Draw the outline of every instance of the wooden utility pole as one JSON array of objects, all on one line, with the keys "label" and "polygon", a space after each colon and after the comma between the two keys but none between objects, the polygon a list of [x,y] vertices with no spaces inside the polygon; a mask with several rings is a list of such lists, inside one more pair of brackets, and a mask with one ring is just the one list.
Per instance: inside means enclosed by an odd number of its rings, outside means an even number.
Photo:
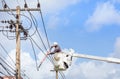
[{"label": "wooden utility pole", "polygon": [[58,79],[58,70],[56,70],[56,79]]},{"label": "wooden utility pole", "polygon": [[19,29],[20,17],[20,6],[15,7],[17,8],[16,11],[17,15],[16,16],[16,79],[20,79],[21,78],[20,69],[20,33]]},{"label": "wooden utility pole", "polygon": [[16,9],[6,9],[8,8],[4,9],[0,9],[0,12],[6,12],[10,11],[11,12],[16,11],[16,27],[15,25],[16,31],[16,79],[21,79],[21,75],[20,71],[21,73],[20,62],[20,38],[21,40],[20,34],[20,30],[23,30],[24,33],[24,30],[19,28],[21,27],[19,26],[20,24],[20,12],[23,11],[40,11],[40,8],[31,8],[25,9],[21,9],[20,6],[17,6]]}]

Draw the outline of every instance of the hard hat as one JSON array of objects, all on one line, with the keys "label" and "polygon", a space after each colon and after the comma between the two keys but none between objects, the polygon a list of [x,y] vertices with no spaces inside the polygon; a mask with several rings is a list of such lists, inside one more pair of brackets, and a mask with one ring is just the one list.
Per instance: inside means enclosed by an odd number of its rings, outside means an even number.
[{"label": "hard hat", "polygon": [[56,42],[54,42],[53,45],[55,45],[55,46],[59,44]]}]

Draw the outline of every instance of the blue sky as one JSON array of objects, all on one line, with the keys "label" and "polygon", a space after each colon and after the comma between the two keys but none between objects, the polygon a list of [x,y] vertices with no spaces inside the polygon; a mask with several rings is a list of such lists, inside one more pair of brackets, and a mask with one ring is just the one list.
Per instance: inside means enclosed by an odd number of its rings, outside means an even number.
[{"label": "blue sky", "polygon": [[[76,53],[80,53],[84,54],[100,56],[107,57],[112,56],[120,58],[120,5],[120,1],[118,0],[40,0],[41,4],[41,7],[48,36],[49,41],[51,45],[54,41],[58,42],[62,49],[63,50],[72,48],[75,52]],[[66,76],[67,79],[96,79],[118,79],[120,78],[119,73],[120,75],[120,66],[118,65],[95,61],[90,60],[74,59],[72,65],[68,70],[64,72]],[[27,40],[21,42],[21,56],[22,68],[31,78],[36,79],[49,79],[47,78],[46,78],[46,74],[49,78],[53,79],[54,76],[55,78],[55,74],[48,71],[52,69],[52,65],[47,59],[45,62],[40,70],[41,71],[36,71],[35,66],[35,62],[32,49],[29,40]],[[15,60],[15,40],[9,40],[4,36],[0,33],[1,39],[0,37],[1,42],[6,48],[8,51],[10,56]],[[15,8],[15,6],[19,5],[23,8],[24,1],[18,0],[14,0],[10,2],[6,0],[7,3],[11,8]],[[38,18],[38,13],[34,13],[35,16],[38,21],[39,27],[39,31],[42,35],[44,40],[46,40],[41,22],[41,18],[39,16]],[[38,49],[35,45],[35,49],[37,53],[37,57],[38,61],[39,62],[44,56]],[[37,0],[33,2],[33,0],[26,0],[30,7],[35,7],[37,3]],[[40,40],[36,34],[35,36],[33,36],[34,40],[42,47],[43,47],[40,42]],[[8,16],[10,17],[6,17],[6,15],[1,13],[0,20],[4,18],[5,20],[11,18],[9,14]],[[29,33],[33,33],[34,29],[31,29]],[[9,61],[9,57],[5,57],[7,58],[5,59]],[[23,22],[26,20],[21,18]],[[28,25],[26,23],[22,23],[26,25]],[[1,9],[1,5],[0,3],[0,7]],[[29,14],[23,13],[27,15]]]},{"label": "blue sky", "polygon": [[[119,11],[119,7],[115,5],[118,3],[113,3],[112,1],[102,0],[101,1],[95,0],[89,0],[85,1],[81,1],[75,4],[76,5],[71,5],[62,10],[59,11],[55,13],[50,14],[49,18],[53,17],[52,18],[54,22],[54,18],[58,22],[55,26],[47,29],[48,33],[48,35],[51,41],[58,41],[62,48],[71,48],[75,49],[75,51],[82,53],[98,55],[102,56],[106,56],[110,54],[109,53],[113,52],[114,48],[114,44],[117,37],[120,35],[119,30],[120,29],[119,24],[115,23],[107,23],[106,25],[106,22],[101,23],[100,26],[97,27],[101,27],[96,30],[90,31],[90,30],[92,27],[92,23],[86,24],[87,20],[91,17],[91,19],[97,7],[101,6],[101,10],[103,5],[103,4],[107,5],[109,9],[109,7],[110,5],[114,7],[114,9]],[[103,14],[104,16],[104,12],[100,14],[100,17],[104,19],[101,14]],[[108,18],[104,18],[107,20],[108,19],[109,21],[109,16]],[[99,14],[95,16],[98,17],[99,15]],[[66,24],[64,23],[67,22]],[[108,2],[108,5],[107,4]],[[97,21],[97,18],[96,19]],[[47,24],[47,21],[46,22]],[[49,28],[49,25],[48,26]]]}]

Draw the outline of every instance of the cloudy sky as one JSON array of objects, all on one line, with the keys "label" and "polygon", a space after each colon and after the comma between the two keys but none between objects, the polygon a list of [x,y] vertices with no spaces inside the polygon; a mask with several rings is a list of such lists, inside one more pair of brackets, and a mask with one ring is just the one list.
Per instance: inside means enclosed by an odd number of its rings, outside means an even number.
[{"label": "cloudy sky", "polygon": [[[109,57],[109,56],[114,57],[120,58],[120,5],[120,0],[40,0],[41,6],[42,11],[47,32],[49,41],[51,45],[54,41],[58,42],[62,49],[62,50],[67,50],[72,48],[75,52],[75,53],[79,53],[98,56]],[[78,59],[74,58],[72,65],[68,70],[64,72],[66,79],[120,79],[120,65],[91,60],[86,59],[82,59],[82,58]],[[30,43],[30,39],[23,41],[21,41],[21,59],[22,65],[21,69],[31,78],[29,79],[55,79],[55,73],[50,71],[53,67],[49,60],[46,60],[41,67],[39,71],[36,70],[36,68],[34,56],[32,47]],[[9,53],[9,54],[15,61],[15,40],[8,40],[1,32],[0,35],[0,42],[6,49]],[[10,1],[6,0],[6,2],[10,8],[14,8],[18,5],[20,5],[22,9],[24,5],[24,0],[14,0]],[[38,28],[47,47],[47,45],[46,40],[40,16],[39,18],[37,13],[33,12],[35,13],[33,13],[36,18],[38,22],[39,27]],[[39,49],[35,45],[35,50],[37,54],[37,61],[40,62],[44,56]],[[7,13],[0,13],[0,20],[10,20],[8,19],[12,18],[15,20],[13,16],[12,17]],[[28,6],[34,8],[37,4],[37,0],[26,0]],[[34,39],[40,47],[43,47],[41,43],[40,39],[37,34],[33,36]],[[10,62],[9,56],[8,58],[4,53],[3,55],[4,50],[0,47],[1,53],[0,51],[1,56],[6,58],[6,60]],[[27,23],[25,18],[21,17],[24,26],[24,24],[29,26],[29,20],[27,25],[26,23]],[[0,2],[0,9],[2,9],[2,0]],[[33,33],[33,32],[34,27],[29,33]],[[27,15],[27,14],[28,13],[24,12],[20,14],[24,14]],[[0,23],[2,26],[5,24]]]}]

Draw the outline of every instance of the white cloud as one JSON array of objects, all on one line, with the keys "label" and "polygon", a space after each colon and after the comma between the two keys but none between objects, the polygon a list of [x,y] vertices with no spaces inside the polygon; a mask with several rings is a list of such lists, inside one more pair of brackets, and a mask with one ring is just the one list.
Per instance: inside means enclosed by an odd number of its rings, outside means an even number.
[{"label": "white cloud", "polygon": [[[85,79],[97,79],[95,78],[100,79],[116,79],[120,78],[120,76],[119,76],[115,74],[119,74],[120,73],[120,69],[119,68],[115,68],[117,67],[113,64],[101,62],[89,61],[87,62],[83,61],[85,62],[78,63],[73,65],[72,67],[68,72],[67,76],[69,79],[73,78],[71,79],[76,79],[80,78]],[[73,72],[75,73],[72,73]]]},{"label": "white cloud", "polygon": [[[39,78],[45,79],[46,78],[47,79],[49,76],[50,78],[54,77],[54,73],[52,73],[49,71],[53,69],[53,68],[52,64],[48,61],[46,61],[42,64],[40,69],[39,70],[38,72],[36,68],[36,63],[32,56],[31,57],[30,53],[24,52],[21,51],[21,70],[25,72],[30,78],[35,79],[41,79]],[[15,50],[12,50],[9,54],[13,59],[16,63],[15,58]],[[38,54],[39,58],[37,61],[39,62],[39,65],[42,58],[43,60],[44,55],[41,53]],[[9,64],[11,62],[9,58],[10,57],[7,57],[7,61],[9,61]]]},{"label": "white cloud", "polygon": [[[47,25],[50,25],[47,27],[51,28],[55,28],[59,25],[62,24],[67,25],[69,23],[69,19],[68,21],[67,17],[64,17],[60,18],[60,16],[53,16],[57,13],[58,13],[63,10],[70,6],[74,5],[80,2],[82,0],[70,0],[72,1],[66,0],[40,0],[42,11],[44,15],[43,16],[43,17],[47,15],[48,16],[50,15],[48,14],[53,14],[49,16],[51,17],[48,17],[47,16],[48,21]],[[15,1],[15,0],[11,1],[6,1],[9,7],[12,8],[16,8],[17,5],[20,5],[22,9],[24,6],[24,0],[23,1],[19,0]],[[33,0],[26,0],[27,4],[28,4],[29,8],[36,8],[37,4],[37,0],[35,0],[33,3]],[[6,18],[5,20],[10,20],[8,19],[7,18],[11,18],[12,20],[13,16],[12,15],[12,19],[8,14],[7,16],[9,17],[5,17],[5,14],[1,14],[4,16],[0,18]],[[22,18],[24,17],[21,17],[22,21],[22,23],[25,27],[26,25],[25,24],[29,22],[27,22]],[[36,15],[34,12],[34,14],[37,18],[38,19],[39,18],[37,13]],[[26,14],[28,17],[27,13],[27,12],[23,14]],[[22,11],[21,13],[23,13]]]},{"label": "white cloud", "polygon": [[110,0],[114,3],[120,3],[120,0]]},{"label": "white cloud", "polygon": [[[79,79],[77,78],[86,79],[119,79],[120,77],[120,68],[119,70],[120,66],[119,64],[114,64],[103,62],[90,60],[88,61],[84,61],[80,62],[75,60],[73,64],[72,63],[72,67],[69,68],[66,73],[67,78],[69,79],[73,78],[71,79]],[[116,57],[120,57],[119,54],[120,56],[120,49],[119,51],[120,47],[120,37],[118,37],[115,42],[115,46],[114,51],[112,54],[112,56]]]},{"label": "white cloud", "polygon": [[[119,73],[120,75],[120,69],[115,66],[117,65],[107,63],[99,62],[90,61],[86,62],[86,61],[79,62],[75,59],[73,62],[71,67],[66,71],[65,72],[67,79],[97,79],[95,78],[100,79],[118,79],[120,78]],[[21,51],[21,57],[22,69],[26,71],[24,72],[32,79],[53,79],[55,77],[55,73],[54,72],[50,72],[50,71],[53,67],[51,63],[48,60],[43,63],[40,69],[40,71],[37,71],[35,67],[36,67],[35,65],[35,61],[31,55],[30,51],[29,53],[24,51]],[[111,15],[115,13],[114,17],[115,16],[119,16],[117,12],[116,14],[116,11],[112,5],[112,8],[110,3],[105,3],[104,5],[100,4],[99,5],[98,9],[95,10],[97,10],[92,21],[88,22],[89,23],[93,23],[91,22],[96,21],[97,24],[94,25],[100,24],[100,25],[105,23],[106,24],[110,23],[108,22],[117,23],[119,22],[116,22],[116,18],[115,19],[114,18],[115,22],[112,22],[112,20],[108,21],[106,21],[108,17],[110,20],[112,17],[109,17]],[[57,3],[59,3],[59,0],[58,2],[56,1],[53,3],[49,3],[49,7],[51,4],[53,8],[56,6],[59,6],[57,7],[56,8],[56,9],[52,9],[52,7],[51,10],[56,11],[58,9],[59,10],[63,9],[68,6],[68,4],[71,4],[70,5],[76,3],[77,0],[73,0],[73,3],[71,0],[71,2],[67,0],[65,1],[69,3],[65,3],[64,4],[62,8],[62,5],[61,6],[56,4]],[[118,50],[116,51],[114,52],[119,52],[120,41],[119,37],[116,42],[115,50]],[[10,55],[14,60],[15,62],[15,50],[14,50],[9,53]],[[38,62],[40,62],[40,60],[45,56],[41,53],[37,54],[38,56]],[[95,18],[95,17],[99,11],[99,10],[101,11],[100,15],[103,17],[105,17],[106,18],[102,20],[102,18],[100,17]],[[5,46],[10,45],[9,48],[10,46],[11,48],[11,44],[14,48],[13,42],[12,42],[9,44],[8,42],[7,45],[5,40],[2,42],[4,42],[6,43],[3,43]],[[42,45],[39,43],[38,42],[39,41],[36,35],[34,38],[40,46]],[[29,44],[30,43],[26,43],[22,45],[23,47],[27,47]],[[108,16],[104,16],[102,15],[105,10],[107,10],[108,8],[108,12],[107,12],[104,14]],[[56,20],[57,24],[59,22],[59,18],[57,18]],[[60,1],[61,4],[64,3],[62,1]],[[29,46],[28,48],[25,49],[30,50]],[[98,20],[97,22],[97,18],[99,18]],[[118,53],[115,55],[119,55]],[[101,6],[102,8],[102,9],[100,8]],[[110,14],[108,13],[109,11],[110,13]],[[53,4],[55,5],[54,7]],[[46,4],[48,4],[47,2]],[[94,28],[93,26],[92,28]],[[110,15],[107,15],[108,14]]]},{"label": "white cloud", "polygon": [[91,16],[90,16],[86,22],[86,29],[89,31],[95,31],[101,29],[103,27],[105,26],[103,25],[108,25],[113,24],[120,25],[120,11],[115,8],[115,4],[114,6],[111,2],[104,2],[106,3],[102,3],[98,4],[95,10]]},{"label": "white cloud", "polygon": [[120,58],[120,37],[117,37],[116,40],[114,48],[114,53],[113,53],[110,55],[118,58]]},{"label": "white cloud", "polygon": [[47,24],[48,27],[52,29],[54,29],[58,27],[59,23],[62,23],[59,21],[61,21],[59,17],[53,16],[52,15],[49,19],[49,20]]},{"label": "white cloud", "polygon": [[[84,61],[80,62],[76,60],[78,59],[73,59],[72,66],[70,66],[70,68],[66,71],[64,71],[65,73],[66,78],[69,79],[76,79],[80,78],[85,79],[97,79],[95,78],[100,79],[119,79],[120,77],[119,75],[120,73],[119,65],[117,65],[109,63],[101,62],[93,61],[89,60],[91,61]],[[49,71],[53,69],[53,67],[52,65],[48,60],[44,62],[41,66],[40,70],[38,72],[36,69],[35,61],[31,55],[30,54],[30,53],[25,52],[21,51],[21,63],[22,67],[21,67],[30,78],[36,79],[40,79],[40,78],[42,79],[55,78],[55,72],[51,72]],[[44,56],[41,52],[38,55],[37,53],[38,60],[36,61],[40,62]],[[15,50],[14,50],[12,51],[10,51],[12,52],[8,54],[15,60]],[[119,42],[118,42],[120,39],[118,38],[115,45],[116,45],[116,48],[119,47]],[[64,52],[70,51],[68,49],[64,49]],[[76,52],[73,49],[71,50],[74,52]]]},{"label": "white cloud", "polygon": [[70,0],[72,1],[66,0],[50,0],[52,1],[48,0],[42,0],[41,3],[42,4],[44,9],[43,10],[49,13],[53,12],[57,13],[55,12],[62,10],[71,5],[73,5],[79,2],[81,0]]},{"label": "white cloud", "polygon": [[69,24],[69,19],[68,19],[64,17],[60,18],[62,17],[55,15],[51,16],[50,15],[48,22],[47,23],[47,27],[51,29],[54,29],[65,26]]}]

